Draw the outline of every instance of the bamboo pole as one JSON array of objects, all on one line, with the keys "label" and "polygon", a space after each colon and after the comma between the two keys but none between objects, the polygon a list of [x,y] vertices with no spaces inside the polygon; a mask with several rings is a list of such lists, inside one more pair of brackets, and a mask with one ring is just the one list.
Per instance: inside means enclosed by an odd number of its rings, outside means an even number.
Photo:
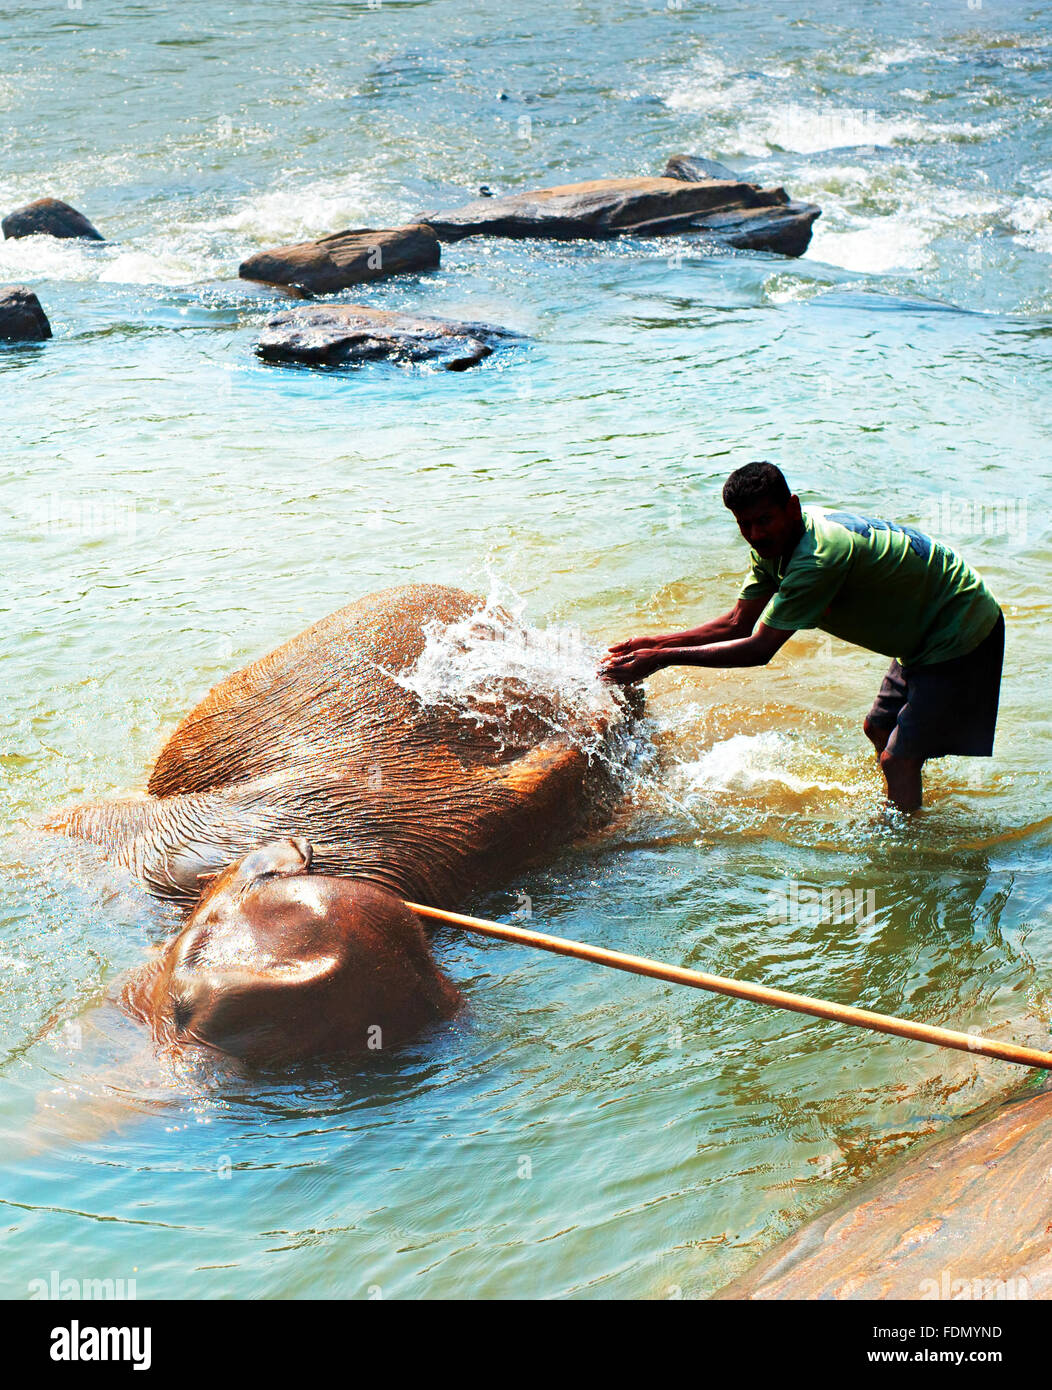
[{"label": "bamboo pole", "polygon": [[641,975],[872,1030],[1027,1066],[1052,1070],[1052,1054],[1032,1049],[848,1006],[840,1005],[768,987],[716,976],[645,957],[628,954],[530,930],[408,902],[406,906],[417,915],[464,928],[477,933]]}]

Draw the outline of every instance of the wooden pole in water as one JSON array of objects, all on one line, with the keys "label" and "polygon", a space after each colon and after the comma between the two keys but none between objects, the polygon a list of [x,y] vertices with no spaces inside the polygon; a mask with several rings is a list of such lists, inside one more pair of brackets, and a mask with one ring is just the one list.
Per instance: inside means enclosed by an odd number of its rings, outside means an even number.
[{"label": "wooden pole in water", "polygon": [[1027,1066],[1052,1070],[1052,1054],[848,1006],[839,1005],[773,988],[712,975],[650,959],[529,930],[408,902],[406,906],[417,915],[464,928],[483,935],[528,946],[641,975],[851,1025]]}]

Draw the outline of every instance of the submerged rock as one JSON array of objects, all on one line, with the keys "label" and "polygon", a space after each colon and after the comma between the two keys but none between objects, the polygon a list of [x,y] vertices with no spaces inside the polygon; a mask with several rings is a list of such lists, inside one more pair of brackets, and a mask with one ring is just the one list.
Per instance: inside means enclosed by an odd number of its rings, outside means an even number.
[{"label": "submerged rock", "polygon": [[515,339],[517,335],[496,326],[379,309],[354,304],[310,306],[282,312],[267,323],[255,350],[263,360],[276,363],[321,366],[346,365],[383,358],[402,362],[435,361],[449,370],[465,370],[489,356],[495,347]]},{"label": "submerged rock", "polygon": [[105,240],[95,227],[78,211],[65,202],[52,198],[42,198],[13,211],[3,218],[0,224],[5,238],[13,239],[42,234],[64,239],[87,239],[100,241]]},{"label": "submerged rock", "polygon": [[701,157],[684,154],[675,154],[669,158],[662,176],[689,182],[699,182],[711,179],[726,181],[740,181],[741,176],[719,162]]},{"label": "submerged rock", "polygon": [[13,342],[26,342],[43,341],[52,338],[52,330],[48,319],[35,293],[25,286],[0,287],[0,341]]},{"label": "submerged rock", "polygon": [[249,257],[239,267],[240,278],[285,286],[312,294],[327,294],[358,284],[401,273],[436,268],[440,260],[440,243],[430,226],[416,224],[396,228],[343,230],[315,241],[281,247]]},{"label": "submerged rock", "polygon": [[1048,1177],[1052,1135],[1052,1091],[1047,1087],[1001,1106],[972,1129],[956,1132],[927,1145],[888,1176],[873,1181],[772,1249],[754,1268],[715,1295],[719,1299],[799,1299],[932,1300],[1052,1297],[1052,1235]]},{"label": "submerged rock", "polygon": [[688,182],[680,178],[638,178],[595,180],[495,198],[481,198],[447,213],[422,216],[442,241],[456,241],[471,235],[567,239],[611,237],[624,234],[656,235],[697,230],[706,231],[727,244],[797,256],[805,250],[820,209],[815,205],[791,202],[783,188],[766,189],[735,179]]}]

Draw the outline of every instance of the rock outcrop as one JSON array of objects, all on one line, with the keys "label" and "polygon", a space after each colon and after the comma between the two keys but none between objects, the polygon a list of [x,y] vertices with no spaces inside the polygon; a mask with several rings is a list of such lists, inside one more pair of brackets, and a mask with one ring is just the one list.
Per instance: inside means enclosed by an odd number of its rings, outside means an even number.
[{"label": "rock outcrop", "polygon": [[240,278],[284,286],[310,294],[327,294],[361,283],[380,279],[401,273],[433,269],[440,264],[440,243],[430,226],[412,224],[397,228],[344,230],[315,241],[282,247],[256,254],[244,261],[239,268]]},{"label": "rock outcrop", "polygon": [[889,1176],[875,1181],[774,1248],[750,1271],[716,1295],[717,1299],[870,1299],[891,1300],[1052,1298],[1052,1183],[1049,1178],[1052,1143],[1052,1090],[1046,1090],[1002,1105],[972,1129],[957,1132],[928,1145]]},{"label": "rock outcrop", "polygon": [[41,234],[64,239],[86,239],[102,241],[103,237],[84,215],[66,203],[53,198],[42,198],[13,211],[3,218],[0,224],[5,238],[12,239]]},{"label": "rock outcrop", "polygon": [[0,289],[0,342],[37,342],[49,339],[53,336],[50,323],[35,293],[25,286],[13,286]]},{"label": "rock outcrop", "polygon": [[701,157],[684,154],[675,154],[670,157],[663,172],[663,177],[677,179],[688,182],[699,182],[714,179],[724,181],[741,181],[741,176],[724,165],[716,161]]},{"label": "rock outcrop", "polygon": [[314,305],[282,312],[267,323],[256,346],[257,354],[267,362],[316,366],[339,366],[380,359],[402,362],[434,361],[449,370],[465,370],[489,356],[496,346],[515,340],[516,334],[495,326],[344,304],[340,305]]},{"label": "rock outcrop", "polygon": [[744,181],[708,179],[691,183],[679,178],[636,178],[595,180],[495,198],[481,198],[446,213],[420,215],[442,241],[456,241],[471,235],[567,239],[611,237],[624,234],[653,235],[704,230],[726,244],[798,256],[806,249],[819,208],[811,204],[791,202],[783,188],[764,189]]}]

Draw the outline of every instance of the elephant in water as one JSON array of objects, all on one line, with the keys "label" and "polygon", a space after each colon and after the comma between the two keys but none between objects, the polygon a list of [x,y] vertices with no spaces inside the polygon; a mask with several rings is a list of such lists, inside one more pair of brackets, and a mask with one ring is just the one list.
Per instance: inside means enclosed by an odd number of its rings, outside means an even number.
[{"label": "elephant in water", "polygon": [[[217,685],[177,727],[154,765],[145,795],[86,805],[55,815],[48,827],[93,841],[134,872],[155,894],[198,905],[188,925],[148,975],[126,992],[125,1003],[169,1039],[208,1030],[236,1055],[302,1055],[316,1045],[290,1038],[279,1023],[259,1036],[241,1017],[288,990],[289,1017],[305,1017],[296,1000],[311,995],[301,987],[315,969],[314,998],[347,1002],[355,976],[339,959],[320,964],[332,939],[317,921],[327,903],[339,921],[369,924],[365,937],[377,951],[384,926],[406,951],[416,939],[401,898],[449,908],[468,893],[510,875],[542,852],[610,818],[620,792],[617,743],[640,710],[632,696],[594,678],[595,658],[583,657],[578,702],[562,700],[557,669],[555,685],[502,675],[502,664],[529,646],[530,634],[506,614],[459,589],[415,584],[378,592],[343,608]],[[374,954],[375,970],[365,968],[362,942],[355,946],[362,1012],[347,1027],[362,1046],[361,1019],[380,1022],[370,1001],[383,971],[406,992],[404,1017],[436,1016],[454,1005],[434,966],[390,971],[390,951]],[[452,692],[441,681],[433,697],[422,698],[411,677],[431,643],[444,641],[453,674],[480,653],[480,634],[493,640],[483,687]],[[221,959],[226,972],[205,981],[193,961]],[[233,963],[253,972],[245,992]],[[248,930],[239,913],[251,906]],[[334,1040],[331,1027],[317,1045]]]},{"label": "elephant in water", "polygon": [[[630,721],[631,707],[619,692],[596,681],[594,706],[575,719],[558,708],[558,695],[518,688],[496,718],[491,703],[470,711],[441,699],[426,704],[400,676],[415,666],[435,625],[468,628],[484,601],[451,587],[415,585],[383,590],[340,609],[280,647],[222,681],[181,721],[160,754],[147,784],[147,796],[95,803],[59,813],[46,826],[96,842],[133,871],[158,895],[192,902],[199,896],[199,876],[224,867],[265,841],[300,834],[312,842],[317,871],[372,881],[399,896],[447,907],[467,892],[510,874],[535,855],[610,817],[618,793],[610,759],[594,753]],[[523,634],[509,619],[499,636]]]},{"label": "elephant in water", "polygon": [[458,989],[438,970],[420,922],[396,897],[366,882],[311,873],[312,848],[306,840],[296,837],[262,845],[219,874],[204,891],[186,926],[165,948],[159,959],[136,971],[121,992],[124,1010],[146,1023],[162,1046],[190,1044],[211,1048],[250,1064],[280,1064],[328,1054],[397,1045],[427,1024],[450,1016],[462,1001]]}]

